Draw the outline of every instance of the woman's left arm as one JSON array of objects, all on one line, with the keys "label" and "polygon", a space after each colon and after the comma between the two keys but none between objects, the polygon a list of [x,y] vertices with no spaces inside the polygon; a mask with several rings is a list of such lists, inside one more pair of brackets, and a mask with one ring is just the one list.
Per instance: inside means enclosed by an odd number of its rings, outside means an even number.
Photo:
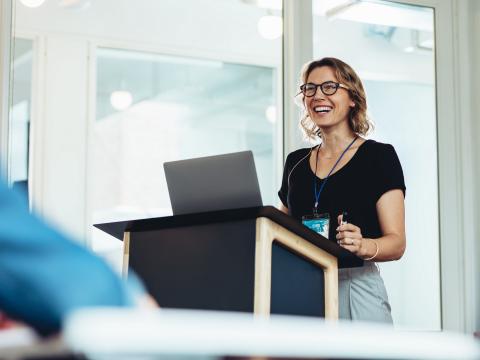
[{"label": "woman's left arm", "polygon": [[340,225],[337,229],[338,233],[337,238],[339,245],[354,253],[361,258],[378,262],[397,260],[403,256],[406,247],[405,224],[405,215],[404,196],[402,190],[396,189],[384,193],[376,203],[376,208],[382,233],[382,237],[374,239],[364,238],[361,233],[361,229],[352,224]]}]

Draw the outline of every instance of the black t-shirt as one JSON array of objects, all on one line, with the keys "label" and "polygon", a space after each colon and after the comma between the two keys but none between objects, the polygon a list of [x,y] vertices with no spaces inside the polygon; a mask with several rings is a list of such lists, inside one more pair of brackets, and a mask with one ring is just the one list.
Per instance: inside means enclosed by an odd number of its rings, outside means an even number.
[{"label": "black t-shirt", "polygon": [[[377,238],[382,236],[376,209],[376,203],[383,194],[390,190],[401,189],[405,195],[405,186],[402,168],[397,155],[392,145],[380,143],[373,140],[366,140],[357,150],[357,151],[347,164],[331,175],[323,189],[318,206],[319,213],[329,213],[330,219],[329,239],[335,240],[336,230],[338,225],[337,218],[343,211],[347,211],[349,215],[349,222],[360,227],[363,236],[369,238]],[[289,210],[290,215],[300,221],[303,215],[312,215],[315,201],[314,190],[315,175],[310,166],[309,157],[310,147],[291,152],[287,157],[284,169],[282,185],[278,193],[282,202]],[[324,180],[317,177],[317,191]]]}]

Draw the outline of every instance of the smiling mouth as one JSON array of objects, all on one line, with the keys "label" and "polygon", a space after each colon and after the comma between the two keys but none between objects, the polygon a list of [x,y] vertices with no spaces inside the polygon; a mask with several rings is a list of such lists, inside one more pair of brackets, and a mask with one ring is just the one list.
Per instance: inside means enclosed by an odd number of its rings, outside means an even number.
[{"label": "smiling mouth", "polygon": [[332,109],[332,107],[328,106],[317,106],[312,109],[317,113],[327,113],[331,111]]}]

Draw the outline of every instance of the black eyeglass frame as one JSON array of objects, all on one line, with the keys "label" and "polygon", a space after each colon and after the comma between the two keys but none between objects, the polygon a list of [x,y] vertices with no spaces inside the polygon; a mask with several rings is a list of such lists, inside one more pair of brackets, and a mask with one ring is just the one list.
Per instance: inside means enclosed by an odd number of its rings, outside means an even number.
[{"label": "black eyeglass frame", "polygon": [[[303,94],[306,97],[314,97],[318,90],[318,86],[320,89],[324,95],[329,96],[333,95],[337,92],[339,88],[342,88],[350,92],[350,88],[343,84],[337,82],[331,81],[327,81],[320,84],[310,83],[306,83],[301,85],[300,87],[300,91],[297,95]],[[326,93],[323,88],[325,84],[334,84],[335,86],[335,90],[331,93]],[[307,85],[311,85],[315,86],[315,91],[311,94],[313,95],[308,95],[305,93],[305,89]]]}]

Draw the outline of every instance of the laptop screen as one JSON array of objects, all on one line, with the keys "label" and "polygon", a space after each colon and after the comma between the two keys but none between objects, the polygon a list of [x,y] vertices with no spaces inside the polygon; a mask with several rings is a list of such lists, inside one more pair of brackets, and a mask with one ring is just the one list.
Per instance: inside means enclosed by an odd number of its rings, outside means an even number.
[{"label": "laptop screen", "polygon": [[249,207],[262,206],[262,201],[252,151],[239,152],[163,163],[173,214],[177,215],[183,214]]}]

